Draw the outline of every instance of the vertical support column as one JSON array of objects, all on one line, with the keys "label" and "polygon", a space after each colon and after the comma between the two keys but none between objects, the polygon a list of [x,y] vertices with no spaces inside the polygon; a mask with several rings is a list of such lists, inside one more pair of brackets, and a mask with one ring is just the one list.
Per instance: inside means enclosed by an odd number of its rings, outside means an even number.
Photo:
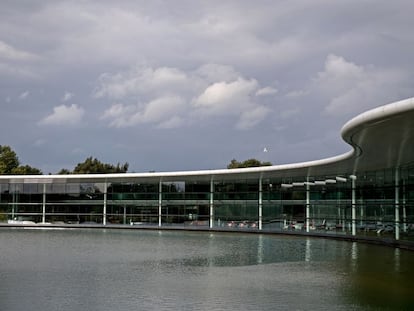
[{"label": "vertical support column", "polygon": [[396,168],[395,171],[395,239],[398,240],[399,240],[400,236],[400,229],[399,225],[400,221],[399,208],[399,168]]},{"label": "vertical support column", "polygon": [[162,223],[161,217],[162,211],[162,181],[160,178],[159,185],[159,192],[158,209],[158,226],[161,227]]},{"label": "vertical support column", "polygon": [[356,236],[356,175],[355,177],[354,175],[350,177],[351,179],[352,186],[351,187],[352,194],[350,195],[352,196],[351,201],[352,207],[351,214],[352,232],[352,236]]},{"label": "vertical support column", "polygon": [[306,232],[309,233],[310,231],[310,186],[309,181],[307,178],[306,187]]},{"label": "vertical support column", "polygon": [[214,186],[213,177],[211,177],[210,184],[210,195],[209,202],[210,212],[209,228],[213,228],[214,226]]},{"label": "vertical support column", "polygon": [[43,186],[42,203],[42,223],[45,223],[46,221],[45,215],[46,213],[46,185],[44,182]]},{"label": "vertical support column", "polygon": [[103,225],[106,226],[107,210],[107,181],[105,181],[104,185],[104,189],[103,206]]},{"label": "vertical support column", "polygon": [[407,232],[407,221],[406,204],[406,193],[405,180],[403,180],[403,190],[402,188],[403,194],[403,202],[402,200],[403,206],[403,232]]},{"label": "vertical support column", "polygon": [[260,176],[259,179],[259,193],[258,210],[258,226],[259,230],[262,230],[262,216],[263,198],[263,193],[262,180],[262,176]]},{"label": "vertical support column", "polygon": [[[12,220],[15,220],[15,215],[16,199],[16,190],[13,190],[12,195]],[[10,183],[9,186],[10,188]]]}]

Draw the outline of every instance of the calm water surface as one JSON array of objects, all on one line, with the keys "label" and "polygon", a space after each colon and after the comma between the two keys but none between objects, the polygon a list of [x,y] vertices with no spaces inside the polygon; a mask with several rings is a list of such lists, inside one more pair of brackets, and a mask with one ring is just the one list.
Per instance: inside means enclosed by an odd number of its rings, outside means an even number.
[{"label": "calm water surface", "polygon": [[0,310],[169,310],[414,310],[414,252],[364,244],[320,239],[248,234],[95,229],[91,230],[46,230],[0,229]]}]

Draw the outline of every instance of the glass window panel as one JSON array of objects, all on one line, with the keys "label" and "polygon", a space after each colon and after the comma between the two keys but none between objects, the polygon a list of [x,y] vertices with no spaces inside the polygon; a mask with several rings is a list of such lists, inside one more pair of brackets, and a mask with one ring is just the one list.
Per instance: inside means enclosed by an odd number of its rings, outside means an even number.
[{"label": "glass window panel", "polygon": [[15,192],[15,193],[17,192],[22,193],[23,191],[23,184],[17,183],[12,183],[14,184],[10,184],[10,192]]}]

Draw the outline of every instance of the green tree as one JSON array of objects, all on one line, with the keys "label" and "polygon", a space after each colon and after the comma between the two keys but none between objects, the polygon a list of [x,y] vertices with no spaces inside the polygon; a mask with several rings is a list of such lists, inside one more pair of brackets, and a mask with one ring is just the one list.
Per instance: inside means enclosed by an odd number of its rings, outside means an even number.
[{"label": "green tree", "polygon": [[12,172],[13,175],[41,175],[42,173],[42,171],[36,168],[32,167],[28,165],[21,165],[16,168],[13,169]]},{"label": "green tree", "polygon": [[253,159],[249,159],[242,162],[237,161],[236,159],[232,159],[230,163],[227,167],[229,169],[240,168],[255,167],[266,166],[270,166],[273,164],[270,162],[262,162],[259,160],[255,159],[251,158]]},{"label": "green tree", "polygon": [[67,175],[72,173],[67,169],[64,168],[62,169],[57,173],[60,175]]},{"label": "green tree", "polygon": [[12,171],[18,167],[19,165],[19,161],[17,156],[15,152],[8,146],[1,146],[0,144],[0,174],[4,175],[7,174],[12,174]]},{"label": "green tree", "polygon": [[0,174],[5,175],[37,175],[42,174],[41,170],[35,168],[28,165],[21,165],[17,156],[16,152],[12,150],[10,146],[0,146]]},{"label": "green tree", "polygon": [[111,164],[104,163],[100,161],[96,158],[89,157],[83,162],[77,164],[73,171],[74,174],[92,174],[115,173],[126,173],[128,170],[129,164],[127,163],[122,164],[122,165],[118,162],[116,166]]}]

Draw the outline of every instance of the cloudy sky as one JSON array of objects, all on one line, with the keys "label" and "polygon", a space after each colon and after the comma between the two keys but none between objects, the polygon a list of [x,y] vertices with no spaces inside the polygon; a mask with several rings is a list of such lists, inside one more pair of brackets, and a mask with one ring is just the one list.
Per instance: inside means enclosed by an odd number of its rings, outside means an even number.
[{"label": "cloudy sky", "polygon": [[348,151],[349,147],[340,139],[340,129],[347,120],[366,110],[414,95],[414,34],[414,1],[349,0],[345,1],[319,0],[259,1],[129,0],[109,1],[1,0],[0,16],[0,145],[9,145],[16,151],[21,162],[41,169],[45,173],[56,173],[62,168],[71,169],[91,155],[106,163],[129,162],[131,172],[163,171],[224,168],[234,158],[241,160],[252,158],[279,164],[324,158]]}]

